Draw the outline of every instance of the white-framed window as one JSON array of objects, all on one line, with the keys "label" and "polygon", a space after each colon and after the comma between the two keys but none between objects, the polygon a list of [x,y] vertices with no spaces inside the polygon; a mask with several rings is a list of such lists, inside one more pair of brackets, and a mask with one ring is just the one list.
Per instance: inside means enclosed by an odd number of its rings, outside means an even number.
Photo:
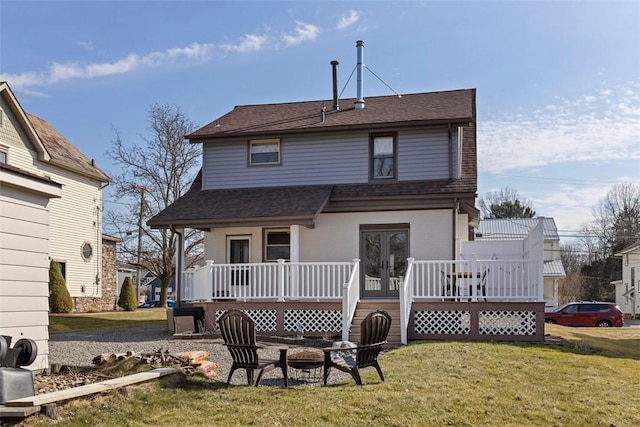
[{"label": "white-framed window", "polygon": [[9,163],[8,162],[8,157],[9,147],[4,145],[0,144],[0,163],[5,164]]},{"label": "white-framed window", "polygon": [[279,259],[290,260],[290,233],[289,229],[266,229],[264,232],[264,261],[268,262],[271,261],[276,261]]},{"label": "white-framed window", "polygon": [[277,165],[281,163],[280,148],[280,139],[262,139],[260,140],[249,140],[249,165]]},{"label": "white-framed window", "polygon": [[86,261],[92,260],[91,259],[93,255],[93,250],[92,245],[88,242],[84,242],[82,245],[81,250],[82,258]]},{"label": "white-framed window", "polygon": [[61,261],[53,260],[65,280],[66,280],[66,261]]}]

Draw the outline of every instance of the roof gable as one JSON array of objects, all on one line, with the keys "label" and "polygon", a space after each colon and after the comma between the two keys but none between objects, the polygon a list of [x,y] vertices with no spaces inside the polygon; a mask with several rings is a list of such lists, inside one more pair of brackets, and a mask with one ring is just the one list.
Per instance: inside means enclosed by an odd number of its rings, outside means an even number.
[{"label": "roof gable", "polygon": [[37,153],[39,160],[103,182],[110,182],[110,178],[70,142],[45,120],[24,111],[9,86],[6,82],[0,82],[0,94],[7,104],[18,121],[22,129]]},{"label": "roof gable", "polygon": [[103,182],[109,182],[110,178],[78,149],[66,138],[45,120],[30,113],[25,113],[50,156],[49,162],[60,167]]},{"label": "roof gable", "polygon": [[30,142],[37,153],[39,161],[49,161],[51,157],[28,118],[26,113],[23,109],[15,96],[6,82],[0,82],[0,94],[7,104]]},{"label": "roof gable", "polygon": [[[397,96],[370,97],[366,99],[366,108],[357,111],[353,106],[353,99],[342,101],[343,108],[336,111],[331,110],[333,100],[325,100],[287,103],[236,106],[233,110],[187,136],[190,140],[212,139],[225,137],[297,132],[338,130],[342,128],[367,127],[373,125],[377,127],[411,125],[437,123],[453,123],[468,124],[474,119],[475,89],[466,89],[451,91],[422,93]],[[322,112],[328,106],[323,118]]]}]

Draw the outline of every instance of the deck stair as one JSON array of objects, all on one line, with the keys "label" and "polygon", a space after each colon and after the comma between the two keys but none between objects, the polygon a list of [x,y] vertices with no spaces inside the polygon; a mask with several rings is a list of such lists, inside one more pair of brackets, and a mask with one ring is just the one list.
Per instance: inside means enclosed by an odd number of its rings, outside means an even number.
[{"label": "deck stair", "polygon": [[379,300],[362,300],[358,302],[352,323],[349,336],[349,340],[353,342],[358,342],[360,337],[360,324],[369,313],[377,309],[385,310],[392,317],[391,327],[387,341],[388,341],[387,345],[390,347],[401,346],[400,319],[399,301]]}]

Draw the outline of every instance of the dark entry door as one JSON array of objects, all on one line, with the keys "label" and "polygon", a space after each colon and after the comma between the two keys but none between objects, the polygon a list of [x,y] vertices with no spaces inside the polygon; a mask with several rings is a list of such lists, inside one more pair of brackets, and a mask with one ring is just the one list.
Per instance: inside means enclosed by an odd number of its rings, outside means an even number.
[{"label": "dark entry door", "polygon": [[361,231],[361,255],[362,262],[361,294],[362,298],[397,298],[399,294],[399,286],[404,277],[408,253],[408,230],[376,231]]},{"label": "dark entry door", "polygon": [[[245,264],[250,262],[250,240],[247,238],[229,238],[229,264]],[[248,285],[249,274],[248,267],[239,265],[232,267],[231,276],[231,282],[232,286],[239,286]]]}]

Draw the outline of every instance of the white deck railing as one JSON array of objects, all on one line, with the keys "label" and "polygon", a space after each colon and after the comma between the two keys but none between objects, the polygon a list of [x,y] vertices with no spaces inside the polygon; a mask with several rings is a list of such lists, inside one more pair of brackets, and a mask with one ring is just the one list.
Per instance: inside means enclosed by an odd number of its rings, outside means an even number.
[{"label": "white deck railing", "polygon": [[280,260],[275,263],[216,264],[212,261],[206,261],[205,265],[183,273],[182,301],[208,301],[232,299],[249,300],[275,299],[279,301],[308,299],[315,300],[341,300],[343,295],[342,285],[350,282],[359,262],[323,262],[291,263]]},{"label": "white deck railing", "polygon": [[[291,263],[281,260],[276,263],[220,264],[209,261],[203,266],[183,273],[182,301],[247,300],[264,300],[268,299],[280,301],[299,300],[344,300],[345,320],[351,316],[360,297],[359,260],[348,262],[323,262]],[[403,281],[393,285],[399,289],[404,308],[408,312],[411,300],[470,301],[543,301],[541,267],[540,262],[533,260],[499,260],[417,261],[409,258],[407,270]]]},{"label": "white deck railing", "polygon": [[413,261],[412,294],[414,299],[427,299],[456,300],[465,299],[473,301],[481,300],[502,301],[542,301],[541,264],[536,260],[483,260],[479,259],[471,261],[464,260],[454,261]]}]

